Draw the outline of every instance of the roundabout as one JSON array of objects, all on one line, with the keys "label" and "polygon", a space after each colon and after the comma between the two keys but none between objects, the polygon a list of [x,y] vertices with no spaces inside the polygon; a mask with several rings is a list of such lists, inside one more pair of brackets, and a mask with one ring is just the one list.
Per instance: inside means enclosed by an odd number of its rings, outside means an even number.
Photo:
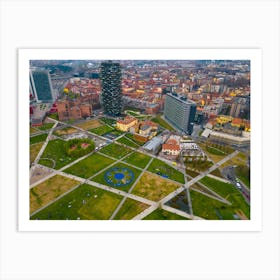
[{"label": "roundabout", "polygon": [[112,168],[111,168],[105,173],[104,178],[107,183],[111,186],[116,187],[122,187],[127,185],[131,183],[134,179],[134,175],[133,171],[128,168],[124,167],[122,168],[118,167],[114,167]]}]

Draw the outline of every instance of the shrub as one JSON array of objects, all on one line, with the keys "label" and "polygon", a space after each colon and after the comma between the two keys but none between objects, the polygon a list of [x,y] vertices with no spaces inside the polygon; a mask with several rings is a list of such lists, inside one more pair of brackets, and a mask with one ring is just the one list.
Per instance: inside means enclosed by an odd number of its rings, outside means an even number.
[{"label": "shrub", "polygon": [[[87,138],[83,138],[85,139],[72,139],[66,142],[65,145],[65,150],[67,154],[68,155],[74,157],[80,157],[87,154],[92,151],[95,147],[95,145],[93,141]],[[87,144],[89,145],[84,145]]]}]

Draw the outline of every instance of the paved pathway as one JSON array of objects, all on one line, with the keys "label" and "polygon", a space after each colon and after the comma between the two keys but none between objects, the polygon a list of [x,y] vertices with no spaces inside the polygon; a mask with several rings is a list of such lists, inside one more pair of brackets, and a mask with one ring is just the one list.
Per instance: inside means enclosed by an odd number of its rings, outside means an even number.
[{"label": "paved pathway", "polygon": [[[206,176],[221,165],[239,153],[239,151],[236,151],[226,157],[222,160],[215,164],[206,171],[187,182],[187,176],[183,170],[185,178],[185,184],[176,189],[175,191],[169,194],[158,202],[155,202],[139,196],[131,194],[132,190],[136,185],[144,172],[149,172],[147,169],[154,158],[159,158],[141,149],[141,152],[151,157],[150,161],[144,169],[135,166],[122,161],[125,157],[129,156],[132,152],[117,160],[107,155],[99,153],[113,159],[114,161],[111,165],[107,166],[103,169],[91,177],[87,179],[63,172],[64,170],[80,161],[94,153],[94,151],[72,162],[58,170],[49,169],[54,172],[30,186],[33,187],[53,176],[57,174],[76,180],[80,182],[75,188],[85,183],[101,189],[115,193],[123,196],[123,199],[112,215],[110,219],[113,219],[127,198],[130,198],[149,205],[151,206],[133,218],[135,220],[142,219],[154,211],[161,206],[165,210],[190,219],[203,219],[193,215],[190,196],[189,193],[189,187],[201,179]],[[101,173],[105,170],[119,162],[121,162],[133,167],[141,170],[141,173],[128,192],[126,192],[89,180],[93,177]],[[182,190],[187,190],[188,194],[188,198],[190,205],[190,215],[180,210],[171,207],[163,204],[179,194]],[[34,162],[35,164],[31,168],[31,175],[34,168],[37,164],[54,130],[58,123],[62,123],[64,125],[69,125],[67,123],[56,121],[55,124],[50,131],[46,140]],[[101,136],[72,125],[71,126],[79,130],[101,138],[112,143],[123,136],[123,135],[111,140]],[[172,165],[172,161],[160,157],[160,159],[170,166],[182,172],[182,168],[177,168]],[[58,197],[55,201],[73,190],[72,188],[71,190]],[[133,151],[139,151],[136,148],[128,147]],[[119,145],[127,148],[126,144],[118,143]],[[170,181],[178,183],[178,182],[169,179]],[[41,210],[41,209],[33,213],[34,214]],[[216,178],[220,179],[224,180],[221,178]],[[54,202],[53,200],[50,204]]]},{"label": "paved pathway", "polygon": [[56,120],[55,123],[53,127],[51,128],[45,141],[39,152],[36,157],[34,161],[30,170],[30,178],[32,177],[34,170],[40,159],[40,158],[44,151],[50,139],[50,137],[51,137],[55,127],[56,127],[58,123]]},{"label": "paved pathway", "polygon": [[[131,188],[129,189],[128,194],[130,194],[139,181],[142,176],[147,169],[151,163],[153,159],[151,158],[149,162],[135,181]],[[122,206],[126,200],[127,198],[127,194],[122,200],[121,202],[116,209],[112,215],[111,214],[110,220],[113,220],[116,215],[119,211]]]},{"label": "paved pathway", "polygon": [[200,180],[214,170],[227,161],[235,156],[240,152],[238,151],[236,151],[234,152],[215,164],[206,171],[189,181],[188,183],[180,187],[174,191],[172,192],[162,199],[161,199],[157,205],[153,205],[138,215],[133,218],[134,219],[142,219],[151,213],[159,207],[159,205],[163,205],[184,190]]}]

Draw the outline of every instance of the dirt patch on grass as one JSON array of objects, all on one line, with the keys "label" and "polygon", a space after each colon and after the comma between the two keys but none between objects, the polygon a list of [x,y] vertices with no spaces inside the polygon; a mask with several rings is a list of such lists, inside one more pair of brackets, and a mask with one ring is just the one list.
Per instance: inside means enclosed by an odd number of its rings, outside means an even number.
[{"label": "dirt patch on grass", "polygon": [[72,188],[79,183],[78,181],[65,177],[59,175],[55,175],[55,176],[34,187],[30,190],[30,213],[32,213],[38,209],[46,205],[59,196]]},{"label": "dirt patch on grass", "polygon": [[74,128],[70,127],[69,128],[61,129],[55,131],[55,134],[59,136],[72,134],[78,132],[78,130]]},{"label": "dirt patch on grass", "polygon": [[154,201],[158,201],[173,191],[177,189],[180,185],[179,183],[177,184],[169,181],[156,175],[148,173],[144,173],[140,180],[135,187],[132,192],[133,194],[141,196]]},{"label": "dirt patch on grass", "polygon": [[103,122],[102,124],[99,120],[91,120],[75,125],[78,127],[82,129],[87,130],[95,128],[102,126],[103,126]]},{"label": "dirt patch on grass", "polygon": [[35,160],[40,150],[43,145],[42,141],[41,143],[37,143],[32,145],[30,145],[30,165]]}]

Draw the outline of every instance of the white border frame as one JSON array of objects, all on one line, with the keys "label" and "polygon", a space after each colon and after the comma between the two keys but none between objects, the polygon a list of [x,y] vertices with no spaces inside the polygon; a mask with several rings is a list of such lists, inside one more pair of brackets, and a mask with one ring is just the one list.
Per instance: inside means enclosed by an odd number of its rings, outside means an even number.
[{"label": "white border frame", "polygon": [[[19,128],[18,153],[19,158],[18,165],[19,176],[18,177],[18,195],[19,199],[18,214],[18,230],[21,231],[171,231],[214,231],[262,231],[262,157],[261,153],[262,149],[262,106],[262,53],[260,49],[18,49],[18,102],[19,106],[18,115]],[[251,174],[255,174],[251,178],[251,219],[247,221],[242,220],[226,221],[209,221],[205,220],[177,221],[59,221],[45,221],[29,220],[29,108],[29,100],[28,96],[29,88],[29,60],[35,60],[37,59],[41,60],[48,59],[77,59],[106,60],[110,59],[115,60],[142,59],[153,60],[168,59],[187,60],[206,59],[219,60],[223,59],[227,60],[242,59],[251,61],[251,150]]]}]

